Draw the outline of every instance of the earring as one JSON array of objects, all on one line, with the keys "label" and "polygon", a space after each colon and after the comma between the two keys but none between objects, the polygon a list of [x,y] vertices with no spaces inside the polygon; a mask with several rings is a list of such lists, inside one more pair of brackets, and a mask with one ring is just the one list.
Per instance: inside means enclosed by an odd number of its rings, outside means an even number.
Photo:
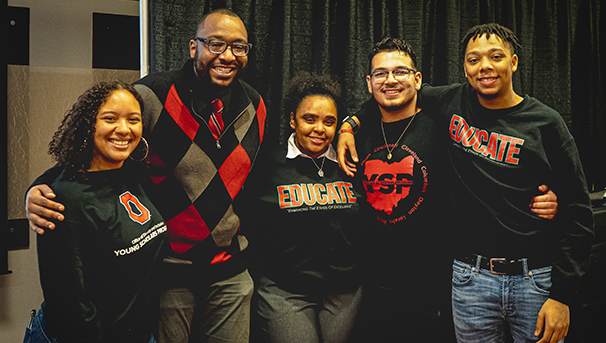
[{"label": "earring", "polygon": [[[144,152],[144,156],[140,159],[135,159],[132,157],[132,153],[131,152],[131,156],[128,157],[132,159],[132,160],[136,162],[140,162],[146,159],[148,155],[149,151],[149,147],[148,143],[144,137],[141,137],[141,141],[145,144]],[[138,145],[133,152],[136,151],[139,146],[140,145]]]}]

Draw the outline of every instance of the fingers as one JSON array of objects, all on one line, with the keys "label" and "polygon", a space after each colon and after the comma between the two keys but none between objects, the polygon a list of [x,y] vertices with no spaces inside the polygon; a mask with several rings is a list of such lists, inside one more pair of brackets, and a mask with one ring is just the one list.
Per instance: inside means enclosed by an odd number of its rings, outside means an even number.
[{"label": "fingers", "polygon": [[536,196],[532,199],[529,206],[531,211],[539,216],[539,217],[550,220],[554,218],[558,211],[557,195],[545,185],[538,186],[539,191],[543,192],[545,194]]},{"label": "fingers", "polygon": [[50,187],[45,184],[40,184],[42,185],[38,185],[31,187],[27,193],[28,198],[33,195],[40,196],[41,196],[48,199],[54,199],[56,196]]},{"label": "fingers", "polygon": [[338,155],[338,164],[339,166],[348,176],[353,177],[355,172],[356,171],[352,170],[351,163],[344,157],[342,157],[339,153]]},{"label": "fingers", "polygon": [[543,195],[545,196],[538,196],[532,199],[530,205],[536,208],[541,208],[545,209],[550,208],[556,208],[558,207],[558,203],[556,201],[552,201],[551,198],[544,198],[549,196],[548,195]]},{"label": "fingers", "polygon": [[354,164],[348,161],[347,160],[347,165],[346,163],[345,168],[342,168],[343,170],[348,176],[353,177],[357,171],[357,169]]},{"label": "fingers", "polygon": [[539,313],[534,335],[539,336],[544,326],[545,330],[542,338],[536,343],[557,343],[567,335],[570,322],[570,311],[567,305],[564,304],[552,299],[548,299],[543,305]]},{"label": "fingers", "polygon": [[[31,217],[37,217],[41,219],[34,222],[38,225],[45,223],[51,223],[46,219],[55,219],[59,221],[64,221],[64,216],[60,213],[43,206],[39,206],[35,204],[29,204],[27,214],[28,219]],[[48,227],[48,225],[44,225],[42,226]]]},{"label": "fingers", "polygon": [[354,173],[358,171],[357,170],[356,164],[350,161],[346,161],[347,164],[349,169],[353,171]]},{"label": "fingers", "polygon": [[[555,343],[559,342],[557,340],[555,341],[552,340],[552,332],[545,330],[545,332],[542,337],[537,343],[551,343],[551,342]],[[535,336],[538,336],[536,333],[535,334]]]},{"label": "fingers", "polygon": [[557,206],[557,195],[545,185],[542,185],[537,188],[544,194],[533,197],[532,201],[535,202],[555,202]]},{"label": "fingers", "polygon": [[346,149],[343,148],[343,149],[339,146],[337,150],[337,159],[339,167],[348,175],[353,176],[348,173],[348,168],[347,166],[348,162],[346,156]]},{"label": "fingers", "polygon": [[49,200],[41,201],[38,199],[33,199],[32,197],[32,202],[29,202],[26,208],[28,219],[31,215],[35,215],[51,219],[55,219],[60,221],[64,221],[64,216],[55,210],[61,211],[65,208],[61,204],[53,202],[49,204]]},{"label": "fingers", "polygon": [[36,185],[29,189],[26,195],[26,211],[32,205],[45,207],[56,210],[63,211],[64,207],[62,204],[52,201],[56,196],[50,187],[46,185]]},{"label": "fingers", "polygon": [[34,190],[36,190],[40,192],[45,197],[49,199],[54,199],[56,196],[50,187],[45,184],[40,184],[42,185],[38,185],[31,188]]},{"label": "fingers", "polygon": [[536,216],[547,220],[551,220],[555,218],[555,214],[551,213],[547,214],[538,213],[534,211],[533,211],[536,215]]},{"label": "fingers", "polygon": [[[544,333],[542,337],[537,343],[556,343],[560,341],[567,336],[568,330],[568,328],[558,328],[547,325]],[[539,336],[536,333],[535,331],[535,336]]]},{"label": "fingers", "polygon": [[[357,171],[356,166],[354,162],[358,162],[358,157],[357,152],[355,146],[355,140],[351,134],[340,135],[338,146],[338,161],[341,168],[348,176],[353,177]],[[346,153],[348,150],[353,162],[349,161],[346,157]],[[342,141],[341,136],[345,137]]]},{"label": "fingers", "polygon": [[544,213],[557,211],[558,205],[557,207],[557,203],[545,202],[539,202],[537,203],[531,203],[530,206],[531,210],[533,210],[533,212],[540,213]]},{"label": "fingers", "polygon": [[43,234],[46,228],[53,230],[56,225],[47,219],[55,219],[59,221],[64,221],[64,216],[57,211],[62,211],[65,209],[63,205],[57,202],[49,200],[56,197],[51,188],[45,185],[38,185],[31,188],[26,195],[26,214],[29,224],[31,230],[39,234]]},{"label": "fingers", "polygon": [[544,322],[545,318],[545,313],[544,308],[541,308],[541,309],[538,315],[537,322],[536,322],[534,335],[537,336],[539,336],[543,329]]},{"label": "fingers", "polygon": [[357,170],[355,166],[355,164],[347,160],[343,161],[339,161],[339,166],[346,174],[347,175],[351,177],[354,177],[355,172],[357,172]]},{"label": "fingers", "polygon": [[41,219],[40,217],[34,214],[30,214],[28,217],[29,228],[37,234],[43,235],[45,232],[44,228],[47,228],[53,230],[55,227],[54,223]]},{"label": "fingers", "polygon": [[532,201],[535,202],[553,202],[557,204],[557,195],[551,190],[547,190],[549,191],[544,192],[544,194],[533,197]]},{"label": "fingers", "polygon": [[536,214],[540,217],[548,217],[545,219],[553,219],[557,213],[558,209],[558,204],[555,202],[532,202],[529,206],[531,211]]},{"label": "fingers", "polygon": [[344,141],[350,153],[351,157],[354,162],[359,162],[358,156],[355,144],[355,140],[353,136],[354,135],[348,135],[352,137],[351,138]]},{"label": "fingers", "polygon": [[[337,158],[339,166],[348,176],[353,177],[356,171],[355,164],[351,162],[346,158],[348,150],[353,159],[355,154],[354,162],[357,162],[357,154],[355,150],[355,140],[352,134],[349,133],[339,134],[337,146]],[[354,150],[351,150],[352,145]]]}]

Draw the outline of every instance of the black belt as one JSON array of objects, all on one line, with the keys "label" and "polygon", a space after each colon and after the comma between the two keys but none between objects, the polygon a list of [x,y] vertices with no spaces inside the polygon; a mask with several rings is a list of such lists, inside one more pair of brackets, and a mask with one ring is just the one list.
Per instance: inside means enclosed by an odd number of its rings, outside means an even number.
[{"label": "black belt", "polygon": [[[480,267],[489,270],[492,274],[503,275],[523,275],[524,273],[522,258],[516,259],[512,259],[501,257],[489,257],[481,256]],[[537,269],[550,266],[553,264],[551,260],[536,258],[528,258],[527,260],[528,270]],[[455,259],[469,264],[473,266],[476,266],[478,254],[459,253],[455,258]]]}]

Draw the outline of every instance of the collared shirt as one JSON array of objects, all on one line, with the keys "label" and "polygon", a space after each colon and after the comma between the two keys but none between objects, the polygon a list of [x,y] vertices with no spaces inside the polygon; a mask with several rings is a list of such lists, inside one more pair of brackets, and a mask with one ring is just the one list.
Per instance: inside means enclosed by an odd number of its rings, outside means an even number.
[{"label": "collared shirt", "polygon": [[[313,158],[301,152],[299,148],[296,146],[295,139],[295,133],[293,132],[288,140],[288,149],[287,153],[286,158],[293,159],[299,156],[312,159]],[[321,155],[318,158],[324,157],[338,164],[336,152],[330,143],[327,150]]]}]

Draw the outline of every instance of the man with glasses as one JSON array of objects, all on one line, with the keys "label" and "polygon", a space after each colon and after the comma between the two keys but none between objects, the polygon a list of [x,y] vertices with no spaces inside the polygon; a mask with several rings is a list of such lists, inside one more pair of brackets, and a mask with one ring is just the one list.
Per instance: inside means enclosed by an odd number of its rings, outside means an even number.
[{"label": "man with glasses", "polygon": [[[144,99],[144,135],[149,143],[152,166],[150,176],[155,185],[150,192],[150,196],[167,221],[169,241],[172,248],[165,259],[158,342],[249,342],[250,304],[253,288],[253,283],[242,255],[248,244],[247,239],[239,233],[240,221],[234,210],[234,200],[245,182],[264,139],[267,120],[263,99],[254,89],[239,78],[246,66],[250,49],[247,32],[241,19],[231,11],[220,9],[205,15],[198,26],[195,38],[190,41],[190,59],[181,69],[152,74],[136,82],[135,87]],[[58,212],[50,213],[43,205],[59,211],[61,206],[43,198],[53,192],[47,189],[32,188],[28,194],[28,216],[33,229],[52,228],[52,224],[40,216],[57,218],[61,216]]]},{"label": "man with glasses", "polygon": [[[389,342],[401,341],[438,342],[451,342],[453,337],[448,302],[448,256],[445,251],[449,240],[443,231],[441,219],[445,217],[440,193],[443,189],[444,177],[440,177],[444,155],[435,134],[437,127],[434,119],[417,105],[417,91],[421,88],[422,76],[417,69],[415,52],[405,40],[394,38],[385,38],[375,44],[369,56],[369,73],[366,80],[371,99],[362,106],[364,127],[356,136],[360,160],[355,177],[366,193],[369,213],[364,214],[376,219],[375,224],[367,230],[369,237],[363,258],[365,269],[364,297],[358,321],[364,341]],[[340,134],[350,135],[342,130]]]},{"label": "man with glasses", "polygon": [[[434,114],[439,130],[428,139],[445,139],[448,186],[445,191],[452,213],[442,231],[450,233],[453,248],[452,301],[455,330],[458,342],[503,342],[507,325],[515,342],[555,343],[566,337],[570,321],[570,305],[575,303],[575,293],[587,262],[593,236],[593,220],[586,182],[574,139],[558,113],[530,96],[518,96],[513,89],[512,76],[518,67],[518,40],[511,30],[494,23],[475,26],[469,31],[462,41],[464,56],[463,64],[468,83],[439,87],[423,86],[419,94],[420,103],[424,110]],[[536,192],[536,185],[545,180],[560,195],[559,204],[562,209],[552,221],[539,219],[526,206],[525,199]],[[373,118],[361,112],[364,124],[372,122]],[[345,151],[341,147],[338,159],[343,163]],[[432,253],[433,248],[417,259]],[[352,139],[350,133],[342,137]]]}]

